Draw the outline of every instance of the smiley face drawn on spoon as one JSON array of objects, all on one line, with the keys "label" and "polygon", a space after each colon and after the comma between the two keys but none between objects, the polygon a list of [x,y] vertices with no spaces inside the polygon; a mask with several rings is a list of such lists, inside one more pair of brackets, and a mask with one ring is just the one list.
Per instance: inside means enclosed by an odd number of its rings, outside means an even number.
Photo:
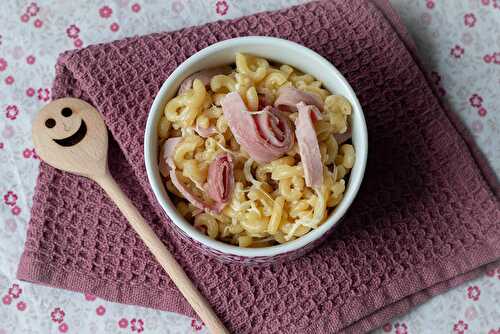
[{"label": "smiley face drawn on spoon", "polygon": [[91,171],[95,174],[96,170],[102,171],[106,169],[107,137],[107,130],[101,115],[93,106],[82,100],[73,98],[62,98],[51,102],[42,108],[33,122],[32,133],[36,151],[43,160],[60,169],[71,171],[77,174],[85,175]]},{"label": "smiley face drawn on spoon", "polygon": [[[80,123],[77,129],[74,133],[64,138],[57,139],[53,137],[53,141],[59,145],[66,147],[75,145],[79,143],[85,136],[87,132],[87,127],[85,121],[81,118]],[[61,111],[61,115],[63,118],[59,121],[63,123],[63,127],[66,132],[71,131],[72,125],[78,122],[78,120],[73,120],[70,118],[79,118],[77,115],[76,117],[70,107],[64,107]],[[57,124],[58,121],[53,118],[48,118],[45,122],[45,126],[49,129],[54,128]]]}]

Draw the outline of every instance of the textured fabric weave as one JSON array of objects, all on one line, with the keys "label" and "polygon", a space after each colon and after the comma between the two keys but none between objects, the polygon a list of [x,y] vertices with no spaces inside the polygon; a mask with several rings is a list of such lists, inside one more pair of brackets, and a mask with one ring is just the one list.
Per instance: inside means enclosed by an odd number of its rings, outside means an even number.
[{"label": "textured fabric weave", "polygon": [[[231,331],[235,333],[359,333],[378,327],[385,321],[434,295],[475,276],[479,267],[500,257],[500,206],[489,170],[475,159],[456,123],[443,110],[413,56],[411,42],[405,32],[399,34],[392,28],[399,23],[394,17],[389,22],[374,4],[359,0],[349,1],[334,0],[316,2],[272,13],[263,13],[235,20],[212,23],[179,31],[132,38],[64,53],[57,64],[53,97],[75,96],[89,101],[102,113],[110,132],[110,170],[153,228],[173,253]],[[284,38],[303,44],[329,59],[346,77],[358,95],[366,116],[369,133],[369,157],[366,175],[360,193],[346,217],[326,242],[308,254],[292,262],[257,268],[225,264],[200,254],[173,232],[168,219],[157,204],[148,184],[143,159],[143,137],[148,110],[162,83],[179,64],[195,52],[217,41],[245,35],[266,35]],[[106,299],[194,315],[191,309],[112,203],[92,181],[55,170],[42,162],[36,188],[25,248],[18,271],[20,279],[52,286],[91,293]]]}]

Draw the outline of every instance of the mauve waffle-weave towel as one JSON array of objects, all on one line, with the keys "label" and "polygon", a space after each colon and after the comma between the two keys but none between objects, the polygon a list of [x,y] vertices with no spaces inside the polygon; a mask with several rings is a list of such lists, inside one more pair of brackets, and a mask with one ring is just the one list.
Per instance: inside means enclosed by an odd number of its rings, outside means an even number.
[{"label": "mauve waffle-weave towel", "polygon": [[[370,330],[432,296],[475,276],[480,267],[500,257],[500,206],[491,172],[475,157],[468,138],[442,107],[406,45],[411,43],[396,17],[391,17],[392,24],[399,29],[400,35],[374,4],[360,0],[333,0],[316,2],[288,9],[171,32],[132,38],[64,53],[59,59],[53,97],[75,96],[89,101],[103,114],[110,131],[110,169],[117,180],[233,333],[358,333]],[[247,35],[264,35],[281,37],[303,44],[327,58],[344,74],[355,90],[364,109],[369,132],[369,158],[362,189],[345,219],[326,242],[303,257],[287,263],[255,268],[221,263],[198,252],[175,234],[149,188],[143,160],[143,138],[148,110],[161,85],[178,64],[197,51],[220,40]],[[91,293],[108,300],[194,315],[191,309],[112,203],[92,181],[58,171],[41,163],[25,248],[18,271],[20,279],[66,289]]]}]

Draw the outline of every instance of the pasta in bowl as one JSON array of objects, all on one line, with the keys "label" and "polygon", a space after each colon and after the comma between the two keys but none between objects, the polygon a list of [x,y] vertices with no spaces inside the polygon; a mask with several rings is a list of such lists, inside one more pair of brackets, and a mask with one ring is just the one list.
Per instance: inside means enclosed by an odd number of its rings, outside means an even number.
[{"label": "pasta in bowl", "polygon": [[[145,139],[146,168],[156,197],[176,226],[199,248],[224,258],[253,263],[301,254],[311,248],[342,216],[353,199],[360,185],[366,162],[366,128],[360,106],[351,88],[331,64],[310,50],[288,41],[265,37],[245,37],[217,43],[193,55],[171,75],[156,98],[149,116]],[[278,56],[275,46],[284,46],[297,54]],[[331,79],[337,76],[343,79],[334,86]],[[316,69],[320,65],[327,66],[330,73]],[[307,62],[314,64],[313,71],[308,70]]]}]

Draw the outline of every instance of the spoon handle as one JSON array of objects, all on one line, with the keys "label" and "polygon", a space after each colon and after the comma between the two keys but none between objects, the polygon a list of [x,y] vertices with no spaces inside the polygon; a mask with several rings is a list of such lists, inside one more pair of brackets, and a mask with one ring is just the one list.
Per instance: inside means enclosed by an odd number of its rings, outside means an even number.
[{"label": "spoon handle", "polygon": [[209,304],[193,284],[177,261],[154,232],[127,196],[125,195],[108,171],[103,177],[94,179],[106,192],[115,203],[127,219],[129,223],[140,237],[150,251],[166,272],[195,311],[213,334],[229,334],[229,332],[218,318]]}]

